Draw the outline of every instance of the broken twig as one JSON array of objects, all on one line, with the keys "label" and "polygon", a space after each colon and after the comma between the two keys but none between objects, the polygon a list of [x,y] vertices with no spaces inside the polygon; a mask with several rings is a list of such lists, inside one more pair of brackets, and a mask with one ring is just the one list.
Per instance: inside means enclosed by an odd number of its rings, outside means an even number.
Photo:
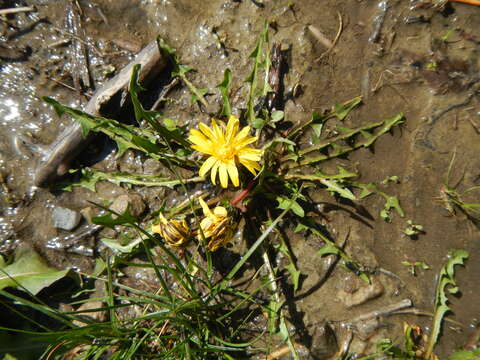
[{"label": "broken twig", "polygon": [[36,11],[36,8],[32,6],[33,7],[21,7],[2,9],[0,11],[0,16],[2,15],[6,15],[23,12],[29,12]]},{"label": "broken twig", "polygon": [[411,307],[413,305],[411,300],[407,298],[402,300],[398,302],[370,312],[360,315],[352,320],[344,321],[346,323],[352,324],[357,322],[362,321],[381,316],[385,316],[403,309]]}]

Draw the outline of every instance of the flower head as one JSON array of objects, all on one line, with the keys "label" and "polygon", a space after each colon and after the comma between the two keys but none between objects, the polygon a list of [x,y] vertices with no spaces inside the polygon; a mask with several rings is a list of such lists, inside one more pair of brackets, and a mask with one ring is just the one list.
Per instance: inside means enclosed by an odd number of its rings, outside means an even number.
[{"label": "flower head", "polygon": [[184,220],[178,220],[174,219],[168,220],[160,212],[160,224],[152,226],[152,232],[160,234],[168,244],[176,247],[180,247],[189,241],[191,236],[191,232],[186,221]]},{"label": "flower head", "polygon": [[204,238],[209,240],[207,245],[207,249],[212,252],[225,245],[230,241],[234,234],[235,230],[235,223],[232,217],[228,213],[227,209],[221,206],[216,206],[212,212],[208,206],[201,197],[199,201],[202,207],[205,217],[200,223],[201,232],[197,236],[198,240],[202,240],[202,232]]},{"label": "flower head", "polygon": [[222,188],[227,188],[229,177],[234,186],[239,186],[239,177],[237,167],[237,162],[243,165],[255,176],[260,167],[259,163],[261,156],[261,150],[253,148],[248,145],[256,141],[257,137],[249,136],[250,127],[246,126],[239,131],[239,120],[235,116],[231,115],[226,126],[222,121],[219,126],[215,119],[211,119],[212,125],[210,129],[205,123],[199,123],[199,130],[192,129],[188,139],[193,143],[192,148],[204,154],[210,155],[200,168],[199,175],[203,177],[209,171],[211,171],[211,181],[215,185],[218,172],[220,181]]}]

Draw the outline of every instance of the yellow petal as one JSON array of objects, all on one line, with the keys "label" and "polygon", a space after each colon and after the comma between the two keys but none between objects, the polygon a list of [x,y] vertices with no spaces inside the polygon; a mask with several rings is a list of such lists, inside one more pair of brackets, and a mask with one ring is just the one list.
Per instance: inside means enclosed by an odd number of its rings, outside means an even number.
[{"label": "yellow petal", "polygon": [[236,167],[235,162],[231,161],[233,162],[227,164],[227,169],[230,179],[231,179],[234,186],[237,187],[239,186],[239,176],[238,171]]},{"label": "yellow petal", "polygon": [[207,154],[208,155],[212,155],[212,152],[210,148],[206,147],[199,146],[195,145],[192,145],[191,148],[201,153]]},{"label": "yellow petal", "polygon": [[209,141],[201,132],[195,129],[191,129],[190,132],[190,134],[188,138],[189,141],[195,144],[202,144]]},{"label": "yellow petal", "polygon": [[219,127],[216,122],[215,119],[212,119],[212,125],[213,133],[217,142],[225,142],[223,132]]},{"label": "yellow petal", "polygon": [[256,175],[256,171],[254,170],[260,170],[261,167],[260,166],[257,162],[252,161],[243,159],[239,159],[240,163],[246,167],[253,175]]},{"label": "yellow petal", "polygon": [[239,150],[238,158],[241,159],[245,159],[253,161],[259,161],[261,157],[262,151],[257,149],[251,148],[245,148],[240,151]]},{"label": "yellow petal", "polygon": [[199,123],[199,127],[202,133],[209,138],[213,140],[215,140],[215,136],[211,129],[205,124],[203,123]]},{"label": "yellow petal", "polygon": [[217,161],[215,157],[211,156],[203,163],[199,171],[199,175],[202,177],[206,176],[205,175],[212,167]]},{"label": "yellow petal", "polygon": [[157,225],[153,225],[151,229],[152,232],[155,233],[160,234],[161,228],[159,224]]},{"label": "yellow petal", "polygon": [[166,219],[162,213],[161,212],[159,216],[161,223],[162,223],[166,225],[168,224],[168,220]]},{"label": "yellow petal", "polygon": [[225,208],[221,206],[218,206],[214,208],[213,213],[218,216],[225,217],[227,217],[228,213],[226,209]]},{"label": "yellow petal", "polygon": [[247,146],[247,145],[252,143],[256,141],[257,139],[257,137],[253,137],[247,136],[249,137],[246,137],[240,141],[236,142],[235,145],[237,148],[241,148]]},{"label": "yellow petal", "polygon": [[221,185],[223,188],[227,188],[228,186],[228,178],[227,165],[223,163],[220,163],[219,166],[219,176]]},{"label": "yellow petal", "polygon": [[220,163],[218,160],[213,166],[211,170],[211,180],[212,184],[216,185],[216,181],[217,171],[220,165]]},{"label": "yellow petal", "polygon": [[231,142],[235,135],[238,130],[239,124],[239,119],[232,115],[229,118],[227,125],[226,132],[226,142]]},{"label": "yellow petal", "polygon": [[246,136],[247,137],[250,131],[250,126],[245,126],[235,137],[235,142],[243,140]]},{"label": "yellow petal", "polygon": [[204,215],[208,217],[212,217],[213,215],[213,214],[206,203],[205,202],[202,198],[199,198],[199,202],[202,208]]}]

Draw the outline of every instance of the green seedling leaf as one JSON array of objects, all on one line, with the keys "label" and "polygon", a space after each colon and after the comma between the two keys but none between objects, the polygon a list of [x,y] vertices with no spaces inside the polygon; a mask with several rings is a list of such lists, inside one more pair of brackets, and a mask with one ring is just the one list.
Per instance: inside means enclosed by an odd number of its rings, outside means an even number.
[{"label": "green seedling leaf", "polygon": [[463,265],[465,260],[467,259],[469,255],[467,251],[463,250],[458,250],[450,253],[448,262],[442,267],[439,276],[435,298],[435,312],[433,320],[432,331],[429,338],[425,355],[425,359],[430,359],[433,353],[434,346],[437,342],[444,316],[450,309],[448,305],[447,291],[452,294],[456,294],[459,290],[454,278],[455,272],[455,265]]},{"label": "green seedling leaf", "polygon": [[390,222],[391,220],[390,214],[388,210],[384,209],[383,208],[380,212],[380,217],[386,222]]},{"label": "green seedling leaf", "polygon": [[423,227],[422,225],[415,224],[411,221],[413,220],[408,220],[406,229],[404,230],[404,234],[412,237],[424,232]]},{"label": "green seedling leaf", "polygon": [[480,359],[480,348],[472,350],[465,350],[459,351],[454,353],[449,356],[448,360],[476,360]]},{"label": "green seedling leaf", "polygon": [[403,210],[401,207],[397,196],[388,196],[386,200],[385,206],[385,210],[389,211],[390,209],[394,208],[401,217],[404,217],[405,215]]},{"label": "green seedling leaf", "polygon": [[385,200],[384,208],[380,212],[380,217],[387,222],[391,222],[391,209],[395,209],[395,211],[402,217],[406,216],[404,212],[400,205],[398,197],[389,195],[383,191],[379,190],[378,186],[374,183],[369,183],[365,184],[359,183],[352,181],[347,181],[350,185],[361,189],[362,191],[359,197],[362,199],[372,194],[376,194],[382,196]]},{"label": "green seedling leaf", "polygon": [[385,185],[391,182],[398,184],[400,181],[399,182],[399,177],[395,175],[391,176],[389,176],[380,182]]},{"label": "green seedling leaf", "polygon": [[289,199],[288,197],[282,196],[278,196],[277,195],[276,200],[278,203],[278,208],[283,210],[288,209],[292,210],[296,215],[300,217],[304,217],[305,214],[303,209],[298,203],[296,200]]},{"label": "green seedling leaf", "polygon": [[336,193],[345,198],[352,200],[356,200],[356,198],[352,192],[347,188],[343,187],[337,182],[335,180],[330,180],[324,179],[319,181],[326,186],[328,190]]},{"label": "green seedling leaf", "polygon": [[334,105],[334,113],[337,118],[342,121],[347,117],[350,112],[362,102],[362,98],[360,96],[342,104],[338,104]]},{"label": "green seedling leaf", "polygon": [[231,114],[231,108],[229,98],[229,89],[231,85],[232,79],[232,72],[227,68],[224,72],[224,76],[223,81],[216,86],[220,91],[222,95],[223,103],[222,109],[220,115],[221,113],[221,116],[229,117]]},{"label": "green seedling leaf", "polygon": [[423,269],[424,270],[428,270],[432,268],[427,264],[425,262],[417,261],[413,263],[412,263],[408,261],[402,261],[401,264],[409,268],[409,273],[410,271],[411,275],[416,276],[416,269],[419,268]]},{"label": "green seedling leaf", "polygon": [[38,254],[30,247],[26,245],[21,245],[16,249],[13,262],[8,265],[2,264],[0,267],[0,290],[10,287],[25,291],[32,295],[36,295],[43,289],[49,286],[58,280],[66,276],[69,270],[58,270],[48,266]]},{"label": "green seedling leaf", "polygon": [[266,123],[264,119],[258,117],[254,119],[251,124],[254,129],[258,129],[258,130],[262,129],[265,125]]},{"label": "green seedling leaf", "polygon": [[278,122],[284,119],[284,112],[279,110],[276,111],[275,111],[271,114],[271,118],[270,121],[274,123]]}]

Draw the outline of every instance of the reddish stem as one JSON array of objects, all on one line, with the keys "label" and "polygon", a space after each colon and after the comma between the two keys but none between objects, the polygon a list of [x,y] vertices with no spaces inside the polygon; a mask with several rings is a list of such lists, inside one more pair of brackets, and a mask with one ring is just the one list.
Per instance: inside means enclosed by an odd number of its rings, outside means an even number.
[{"label": "reddish stem", "polygon": [[231,205],[235,207],[237,207],[238,203],[240,203],[250,192],[252,188],[255,183],[255,180],[252,180],[247,186],[247,187],[240,192],[231,202]]}]

